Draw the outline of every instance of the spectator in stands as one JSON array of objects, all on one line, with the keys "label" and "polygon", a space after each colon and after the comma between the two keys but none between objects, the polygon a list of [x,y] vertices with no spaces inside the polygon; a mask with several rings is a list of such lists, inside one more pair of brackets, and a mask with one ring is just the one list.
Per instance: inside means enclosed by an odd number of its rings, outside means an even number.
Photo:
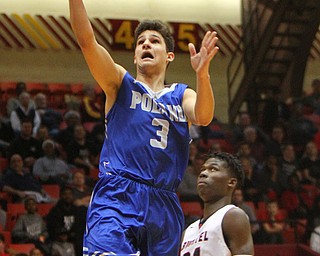
[{"label": "spectator in stands", "polygon": [[69,110],[71,111],[66,112],[64,116],[64,121],[66,124],[66,128],[61,129],[58,134],[53,138],[63,147],[61,148],[65,150],[67,146],[73,138],[74,125],[81,124],[81,118],[79,112],[73,110]]},{"label": "spectator in stands", "polygon": [[[18,82],[16,85],[16,96],[14,97],[10,97],[7,102],[6,108],[7,110],[7,114],[9,118],[10,116],[12,111],[16,109],[19,105],[19,97],[22,92],[26,92],[26,84],[23,82]],[[30,105],[34,107],[35,104],[34,103],[32,99],[30,100],[31,104]]]},{"label": "spectator in stands", "polygon": [[35,247],[36,248],[31,249],[29,254],[31,255],[29,256],[44,256],[44,254],[40,249]]},{"label": "spectator in stands", "polygon": [[71,173],[69,169],[70,169],[66,162],[61,159],[57,157],[56,153],[55,142],[49,139],[43,142],[42,147],[44,152],[44,156],[37,159],[34,164],[33,171],[33,176],[37,178],[43,184],[58,184],[61,188],[68,182],[71,177]]},{"label": "spectator in stands", "polygon": [[266,147],[266,156],[271,155],[271,154],[277,156],[277,157],[281,157],[282,154],[281,147],[287,140],[287,136],[285,131],[285,127],[284,124],[280,123],[275,123],[271,128],[271,134]]},{"label": "spectator in stands", "polygon": [[297,156],[298,158],[302,157],[303,152],[306,145],[309,141],[312,141],[317,131],[317,128],[314,123],[304,117],[303,112],[303,103],[300,101],[295,101],[293,107],[293,114],[288,125],[289,128],[290,126],[290,139],[294,145],[296,150]]},{"label": "spectator in stands", "polygon": [[312,80],[311,87],[312,90],[310,94],[305,97],[306,98],[310,101],[312,102],[312,103],[316,108],[317,114],[320,114],[320,79],[316,79],[318,78]]},{"label": "spectator in stands", "polygon": [[50,198],[42,188],[40,183],[28,172],[26,170],[23,165],[23,161],[21,156],[15,153],[10,159],[10,165],[3,178],[3,191],[9,193],[13,198],[13,202],[22,202],[28,195],[36,197],[36,202],[51,202]]},{"label": "spectator in stands", "polygon": [[8,252],[7,254],[6,251],[6,246],[4,237],[1,233],[0,236],[0,256],[9,256]]},{"label": "spectator in stands", "polygon": [[281,93],[280,89],[276,89],[270,94],[272,95],[267,95],[265,102],[264,109],[262,110],[261,121],[259,124],[265,133],[271,136],[274,124],[280,122],[286,123],[290,119],[291,113],[291,111],[287,104],[281,99],[283,99],[283,95]]},{"label": "spectator in stands", "polygon": [[259,224],[257,221],[256,215],[254,209],[251,207],[244,201],[242,189],[238,188],[236,188],[233,194],[232,203],[242,209],[248,215],[251,226],[251,231],[254,241],[256,240],[255,235],[260,228]]},{"label": "spectator in stands", "polygon": [[46,224],[43,218],[37,212],[37,203],[33,197],[27,197],[24,202],[26,213],[19,216],[15,225],[12,230],[12,241],[15,243],[33,243],[37,247],[41,248],[49,254],[49,247],[47,239],[48,239],[48,234]]},{"label": "spectator in stands", "polygon": [[8,248],[7,249],[7,244],[5,244],[9,241],[5,241],[5,237],[0,232],[0,256],[14,256],[17,252],[15,250]]},{"label": "spectator in stands", "polygon": [[274,200],[278,200],[280,198],[282,191],[286,188],[287,182],[286,178],[286,174],[282,172],[280,165],[279,160],[276,156],[272,155],[271,155],[266,158],[265,163],[261,171],[259,186],[261,190],[263,195],[267,197],[266,198]]},{"label": "spectator in stands", "polygon": [[192,140],[190,144],[189,145],[189,153],[188,166],[192,165],[192,164],[196,157],[199,152],[198,145],[198,144],[197,140]]},{"label": "spectator in stands", "polygon": [[98,100],[98,98],[96,94],[95,93],[94,87],[90,85],[88,85],[84,87],[84,95],[81,102],[80,107],[80,113],[82,120],[82,122],[101,122],[103,117],[102,112],[103,114],[103,107]]},{"label": "spectator in stands", "polygon": [[36,139],[32,136],[32,122],[29,120],[23,120],[22,123],[21,128],[21,132],[19,136],[13,140],[8,150],[8,158],[9,158],[14,154],[19,154],[23,159],[26,167],[32,170],[33,165],[36,159],[42,156],[43,152],[41,147],[41,143]]},{"label": "spectator in stands", "polygon": [[313,206],[311,210],[307,219],[307,235],[306,233],[307,238],[310,238],[310,245],[311,249],[320,253],[320,195],[318,195],[315,199]]},{"label": "spectator in stands", "polygon": [[307,168],[303,168],[305,169],[299,169],[297,172],[298,177],[299,175],[300,182],[301,184],[306,185],[315,185],[313,184],[317,185],[318,181],[310,175],[310,170]]},{"label": "spectator in stands", "polygon": [[41,124],[46,126],[49,130],[49,134],[53,137],[59,132],[59,128],[62,121],[62,117],[61,113],[47,106],[47,99],[46,95],[42,93],[38,93],[35,97],[36,111],[39,115],[41,119]]},{"label": "spectator in stands", "polygon": [[46,126],[42,125],[39,128],[35,137],[40,143],[42,146],[42,143],[46,140],[51,138],[51,136],[49,134],[48,128]]},{"label": "spectator in stands", "polygon": [[315,133],[313,140],[315,143],[318,149],[319,152],[320,150],[320,130],[319,128],[316,134]]},{"label": "spectator in stands", "polygon": [[267,140],[264,134],[261,134],[257,128],[253,126],[249,126],[245,128],[243,132],[244,136],[244,141],[248,143],[250,146],[252,151],[251,151],[253,156],[257,161],[258,162],[263,162],[265,158],[265,143]]},{"label": "spectator in stands", "polygon": [[240,112],[238,119],[238,123],[234,125],[231,132],[232,132],[232,143],[236,146],[239,142],[244,140],[244,132],[245,128],[252,125],[251,117],[249,113],[247,112],[242,112],[241,114]]},{"label": "spectator in stands", "polygon": [[245,157],[249,158],[252,166],[256,166],[258,165],[257,160],[253,157],[252,152],[252,151],[251,147],[249,143],[245,141],[241,141],[237,146],[236,154],[238,158]]},{"label": "spectator in stands", "polygon": [[90,134],[88,131],[88,139],[90,139],[94,144],[98,150],[100,152],[103,145],[104,140],[105,136],[105,124],[102,122],[95,124]]},{"label": "spectator in stands", "polygon": [[83,125],[79,124],[74,126],[74,132],[72,138],[73,138],[69,144],[66,149],[68,159],[68,163],[75,166],[75,167],[84,169],[87,175],[93,169],[98,167],[99,157],[99,149],[87,138],[85,129],[84,129]]},{"label": "spectator in stands", "polygon": [[288,178],[288,188],[283,191],[281,198],[282,208],[286,210],[289,218],[294,219],[308,218],[309,212],[313,205],[314,201],[314,196],[309,193],[309,191],[304,188],[299,181],[299,177],[295,174],[291,174]]},{"label": "spectator in stands", "polygon": [[60,198],[56,205],[52,208],[47,216],[47,226],[49,234],[51,240],[55,240],[58,235],[63,229],[67,236],[66,240],[73,243],[78,256],[78,252],[82,251],[82,239],[83,233],[81,233],[85,227],[85,223],[79,216],[78,207],[74,203],[73,192],[71,188],[66,186],[60,192]]},{"label": "spectator in stands", "polygon": [[309,178],[311,183],[314,184],[316,183],[316,180],[320,178],[320,159],[318,149],[316,145],[313,141],[309,141],[306,145],[304,153],[302,157],[299,162],[299,166],[298,168],[300,172],[309,172]]},{"label": "spectator in stands", "polygon": [[74,203],[77,207],[81,207],[83,206],[87,208],[89,205],[90,200],[92,191],[92,187],[87,185],[85,173],[81,170],[77,170],[73,172],[71,186],[73,192],[74,202]]},{"label": "spectator in stands", "polygon": [[281,244],[284,242],[282,233],[284,229],[285,223],[285,217],[279,210],[279,206],[277,201],[272,200],[267,202],[266,207],[266,211],[261,214],[261,216],[259,216],[259,220],[262,221],[262,226],[260,234],[259,233],[261,243],[268,244]]},{"label": "spectator in stands", "polygon": [[260,199],[261,201],[261,191],[259,187],[260,174],[258,169],[253,166],[251,162],[249,157],[243,156],[239,158],[243,169],[244,170],[245,178],[243,186],[243,190],[244,200],[247,201],[253,201],[256,205]]},{"label": "spectator in stands", "polygon": [[52,243],[51,254],[53,256],[76,256],[74,245],[74,244],[69,241],[69,236],[68,232],[66,228],[61,228],[61,229],[56,231],[56,236]]},{"label": "spectator in stands", "polygon": [[0,156],[6,156],[6,153],[9,147],[12,140],[14,139],[15,135],[13,130],[9,121],[0,114]]},{"label": "spectator in stands", "polygon": [[[303,117],[308,120],[312,122],[319,131],[320,128],[320,116],[318,112],[317,114],[316,104],[317,103],[313,102],[311,98],[305,98],[302,100],[303,106]],[[319,106],[319,103],[318,104]]]},{"label": "spectator in stands", "polygon": [[314,251],[320,254],[320,226],[317,226],[312,233],[310,237],[310,248]]},{"label": "spectator in stands", "polygon": [[11,112],[10,119],[12,129],[14,130],[17,135],[21,132],[22,123],[24,120],[28,120],[32,122],[33,128],[33,135],[35,135],[41,123],[41,120],[39,114],[35,111],[35,107],[32,105],[31,101],[30,94],[26,92],[22,92],[19,96],[19,106]]},{"label": "spectator in stands", "polygon": [[296,173],[298,166],[298,162],[296,158],[295,150],[293,144],[289,143],[286,143],[281,146],[281,152],[282,152],[280,160],[280,164],[282,172],[286,175],[287,178],[292,174]]},{"label": "spectator in stands", "polygon": [[203,154],[199,153],[198,153],[195,158],[192,164],[193,165],[188,166],[186,171],[183,177],[182,181],[177,190],[181,201],[201,201],[198,194],[197,185],[197,180],[199,175],[201,171],[202,166],[205,162],[205,158]]},{"label": "spectator in stands", "polygon": [[227,140],[226,137],[225,131],[223,129],[223,125],[215,116],[208,126],[200,126],[201,136],[198,141],[198,147],[201,152],[206,153],[210,152],[212,144],[215,142],[220,142],[220,145],[225,147],[224,151],[231,151],[231,145],[229,145]]},{"label": "spectator in stands", "polygon": [[219,141],[216,141],[212,142],[209,152],[211,154],[219,152],[220,152],[224,151],[222,149],[222,147]]},{"label": "spectator in stands", "polygon": [[[0,231],[2,227],[2,231],[3,230],[5,229],[7,221],[7,212],[3,209],[7,209],[6,208],[8,201],[5,199],[1,199],[5,202],[1,202],[0,211]],[[2,191],[2,184],[1,187],[0,191]],[[2,178],[1,176],[0,179]]]},{"label": "spectator in stands", "polygon": [[[78,170],[74,172],[72,179],[71,187],[73,192],[74,201],[74,205],[76,205],[78,209],[78,218],[80,223],[85,223],[86,221],[87,208],[88,208],[91,197],[91,192],[92,194],[93,187],[89,185],[85,175],[83,171],[79,170]],[[80,225],[76,234],[75,240],[80,242],[77,243],[81,246],[83,239],[83,235],[85,231],[85,225]],[[77,249],[79,256],[81,251],[81,247],[77,247],[76,251]]]}]

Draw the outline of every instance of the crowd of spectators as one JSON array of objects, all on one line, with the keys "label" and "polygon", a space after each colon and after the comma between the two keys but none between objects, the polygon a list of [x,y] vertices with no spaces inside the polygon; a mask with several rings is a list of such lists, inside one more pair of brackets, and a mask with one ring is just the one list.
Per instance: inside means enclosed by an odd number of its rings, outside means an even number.
[{"label": "crowd of spectators", "polygon": [[[191,138],[189,164],[178,192],[181,201],[199,201],[196,186],[196,180],[205,155],[211,152],[226,151],[239,157],[245,172],[245,180],[243,188],[237,194],[234,202],[245,209],[252,218],[252,231],[255,235],[256,242],[269,243],[281,243],[286,239],[282,237],[286,222],[301,219],[307,220],[304,241],[309,241],[310,237],[320,224],[316,213],[319,209],[320,173],[320,80],[313,81],[311,93],[298,99],[282,101],[279,96],[267,101],[261,117],[254,121],[249,112],[243,112],[239,114],[236,124],[231,125],[220,122],[217,113],[211,124],[206,127],[190,126]],[[55,247],[58,252],[60,247],[70,248],[70,244],[74,246],[69,255],[81,255],[81,238],[76,235],[83,232],[86,209],[89,203],[91,191],[96,181],[92,174],[97,172],[100,151],[104,137],[103,104],[99,104],[104,99],[90,87],[85,87],[78,109],[61,109],[51,108],[47,100],[48,95],[42,92],[32,95],[27,91],[23,83],[18,83],[16,96],[7,101],[7,112],[2,114],[0,122],[0,157],[8,160],[8,168],[1,169],[0,186],[2,193],[6,193],[11,202],[22,202],[32,204],[26,198],[34,197],[35,203],[56,202],[55,208],[48,216],[57,229],[57,220],[66,212],[66,216],[72,216],[58,230],[48,227],[48,236],[46,240],[56,241]],[[45,184],[57,184],[61,189],[61,198],[51,198],[41,187]],[[253,212],[249,212],[248,207],[242,205],[247,202],[253,205]],[[6,211],[6,200],[0,200],[2,209]],[[69,226],[73,223],[82,223],[76,225],[76,231]],[[258,207],[264,203],[263,211]],[[268,232],[278,235],[268,236]]]},{"label": "crowd of spectators", "polygon": [[311,235],[320,245],[320,233],[315,233],[319,228],[318,217],[315,217],[314,210],[320,199],[320,158],[319,154],[320,146],[320,79],[315,79],[312,83],[312,92],[296,99],[281,100],[278,92],[275,98],[267,99],[259,117],[253,117],[247,112],[241,112],[235,124],[224,124],[216,117],[208,127],[191,127],[193,141],[190,148],[189,166],[178,192],[181,200],[193,200],[197,194],[195,189],[197,168],[195,163],[200,159],[199,155],[221,150],[236,154],[239,158],[245,172],[245,180],[241,192],[244,203],[254,209],[249,215],[255,214],[252,223],[259,223],[259,229],[253,227],[254,238],[256,243],[283,243],[290,240],[289,230],[299,231],[299,241],[309,243]]},{"label": "crowd of spectators", "polygon": [[[7,106],[6,111],[0,115],[0,158],[8,164],[0,166],[1,216],[2,231],[7,229],[5,217],[8,203],[23,203],[25,207],[25,213],[18,218],[11,229],[11,242],[16,243],[32,243],[41,251],[42,255],[73,256],[82,255],[82,237],[85,227],[86,212],[89,204],[91,193],[97,179],[99,156],[104,137],[103,104],[99,104],[103,98],[92,89],[93,87],[87,86],[79,99],[80,104],[77,109],[60,108],[52,108],[48,102],[49,95],[44,92],[33,94],[27,91],[25,83],[16,83],[16,94],[11,96],[6,102]],[[43,185],[57,185],[60,189],[60,197],[54,198],[43,189]],[[37,205],[42,203],[54,204],[46,216],[40,216],[37,212]]]}]

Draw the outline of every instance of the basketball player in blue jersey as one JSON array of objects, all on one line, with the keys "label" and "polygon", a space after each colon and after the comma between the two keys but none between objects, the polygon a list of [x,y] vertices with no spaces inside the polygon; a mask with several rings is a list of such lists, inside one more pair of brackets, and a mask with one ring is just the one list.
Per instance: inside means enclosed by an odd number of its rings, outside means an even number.
[{"label": "basketball player in blue jersey", "polygon": [[106,128],[104,145],[101,152],[99,180],[94,189],[88,210],[86,231],[84,235],[84,255],[134,255],[157,256],[176,256],[179,252],[179,245],[184,221],[178,198],[175,192],[181,180],[188,161],[189,134],[188,129],[190,124],[207,125],[211,122],[214,112],[214,98],[210,81],[209,70],[210,62],[218,51],[216,32],[207,32],[203,39],[199,53],[193,44],[189,44],[191,64],[196,76],[196,92],[182,83],[165,84],[166,67],[174,60],[174,41],[167,27],[159,21],[142,21],[135,31],[135,44],[134,61],[137,73],[135,79],[121,66],[116,64],[106,49],[97,43],[82,0],[69,0],[70,13],[72,27],[86,61],[93,76],[106,94],[105,117]]},{"label": "basketball player in blue jersey", "polygon": [[181,244],[180,252],[180,256],[250,256],[254,255],[253,242],[249,219],[245,212],[231,203],[232,196],[235,189],[243,184],[244,178],[244,173],[239,160],[229,153],[219,152],[211,155],[202,167],[201,171],[198,178],[197,186],[199,194],[204,203],[204,212],[202,218],[189,225],[184,232]]}]

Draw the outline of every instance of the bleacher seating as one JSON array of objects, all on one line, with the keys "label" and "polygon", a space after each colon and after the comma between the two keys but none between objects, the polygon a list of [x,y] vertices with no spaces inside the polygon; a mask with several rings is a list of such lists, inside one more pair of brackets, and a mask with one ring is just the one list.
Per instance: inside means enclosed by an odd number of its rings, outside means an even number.
[{"label": "bleacher seating", "polygon": [[252,209],[256,216],[257,213],[257,210],[253,201],[245,201],[246,204]]},{"label": "bleacher seating", "polygon": [[43,217],[45,218],[53,207],[55,206],[55,203],[39,203],[37,206],[38,210],[37,212]]},{"label": "bleacher seating", "polygon": [[313,251],[309,248],[309,246],[303,244],[291,243],[292,244],[272,245],[255,245],[254,249],[255,251],[255,256],[264,256],[268,255],[285,256],[319,256],[319,253],[317,253]]},{"label": "bleacher seating", "polygon": [[1,95],[5,97],[5,99],[7,99],[11,96],[16,94],[16,82],[0,82],[0,89]]},{"label": "bleacher seating", "polygon": [[13,228],[17,220],[20,215],[25,213],[26,212],[23,203],[8,203],[7,206],[7,212],[6,229],[7,231],[11,231]]},{"label": "bleacher seating", "polygon": [[8,248],[10,248],[20,253],[24,253],[28,255],[29,255],[29,253],[35,246],[35,245],[31,243],[19,244],[12,244],[12,243],[8,245]]},{"label": "bleacher seating", "polygon": [[1,234],[3,235],[5,242],[6,246],[7,245],[12,243],[11,235],[11,232],[3,230],[1,230],[0,233]]},{"label": "bleacher seating", "polygon": [[41,92],[45,94],[47,94],[47,88],[46,84],[42,83],[35,83],[31,82],[29,83],[30,82],[26,83],[26,87],[27,93],[28,91],[31,95],[35,95],[40,92]]},{"label": "bleacher seating", "polygon": [[82,83],[73,83],[71,84],[70,85],[70,90],[73,95],[78,96],[83,96],[84,94],[84,90],[83,92],[84,86]]},{"label": "bleacher seating", "polygon": [[1,157],[0,155],[0,172],[2,172],[8,167],[9,163],[8,159],[4,157]]},{"label": "bleacher seating", "polygon": [[18,215],[26,212],[25,209],[24,203],[8,203],[7,206],[7,212],[13,214]]},{"label": "bleacher seating", "polygon": [[11,203],[12,202],[12,198],[11,194],[7,193],[8,192],[1,191],[0,194],[0,199],[6,201],[7,203]]},{"label": "bleacher seating", "polygon": [[180,202],[182,210],[185,216],[196,216],[201,217],[203,214],[203,210],[201,206],[200,202],[196,201],[192,202]]},{"label": "bleacher seating", "polygon": [[91,133],[93,129],[98,123],[96,122],[84,122],[83,125],[84,129],[88,132]]},{"label": "bleacher seating", "polygon": [[53,108],[59,109],[63,109],[66,108],[65,97],[65,95],[70,94],[71,94],[70,86],[68,84],[60,83],[49,83],[47,84],[48,94],[49,92],[48,101],[49,105]]},{"label": "bleacher seating", "polygon": [[43,190],[47,192],[47,194],[53,198],[58,199],[60,195],[60,189],[59,185],[53,184],[43,184],[42,186]]}]

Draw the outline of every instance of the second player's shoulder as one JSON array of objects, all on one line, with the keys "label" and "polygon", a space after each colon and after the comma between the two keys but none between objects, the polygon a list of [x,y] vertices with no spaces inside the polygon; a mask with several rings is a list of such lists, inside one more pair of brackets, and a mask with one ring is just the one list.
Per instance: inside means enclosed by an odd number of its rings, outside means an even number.
[{"label": "second player's shoulder", "polygon": [[228,233],[230,230],[230,232],[234,232],[237,230],[241,230],[246,227],[250,225],[249,219],[247,215],[241,208],[237,207],[233,207],[227,211],[223,219],[223,227],[224,231]]},{"label": "second player's shoulder", "polygon": [[234,219],[235,218],[243,218],[248,219],[248,217],[244,210],[239,207],[235,206],[233,207],[231,207],[226,213],[224,218],[225,220],[229,220],[229,218],[232,222]]}]

